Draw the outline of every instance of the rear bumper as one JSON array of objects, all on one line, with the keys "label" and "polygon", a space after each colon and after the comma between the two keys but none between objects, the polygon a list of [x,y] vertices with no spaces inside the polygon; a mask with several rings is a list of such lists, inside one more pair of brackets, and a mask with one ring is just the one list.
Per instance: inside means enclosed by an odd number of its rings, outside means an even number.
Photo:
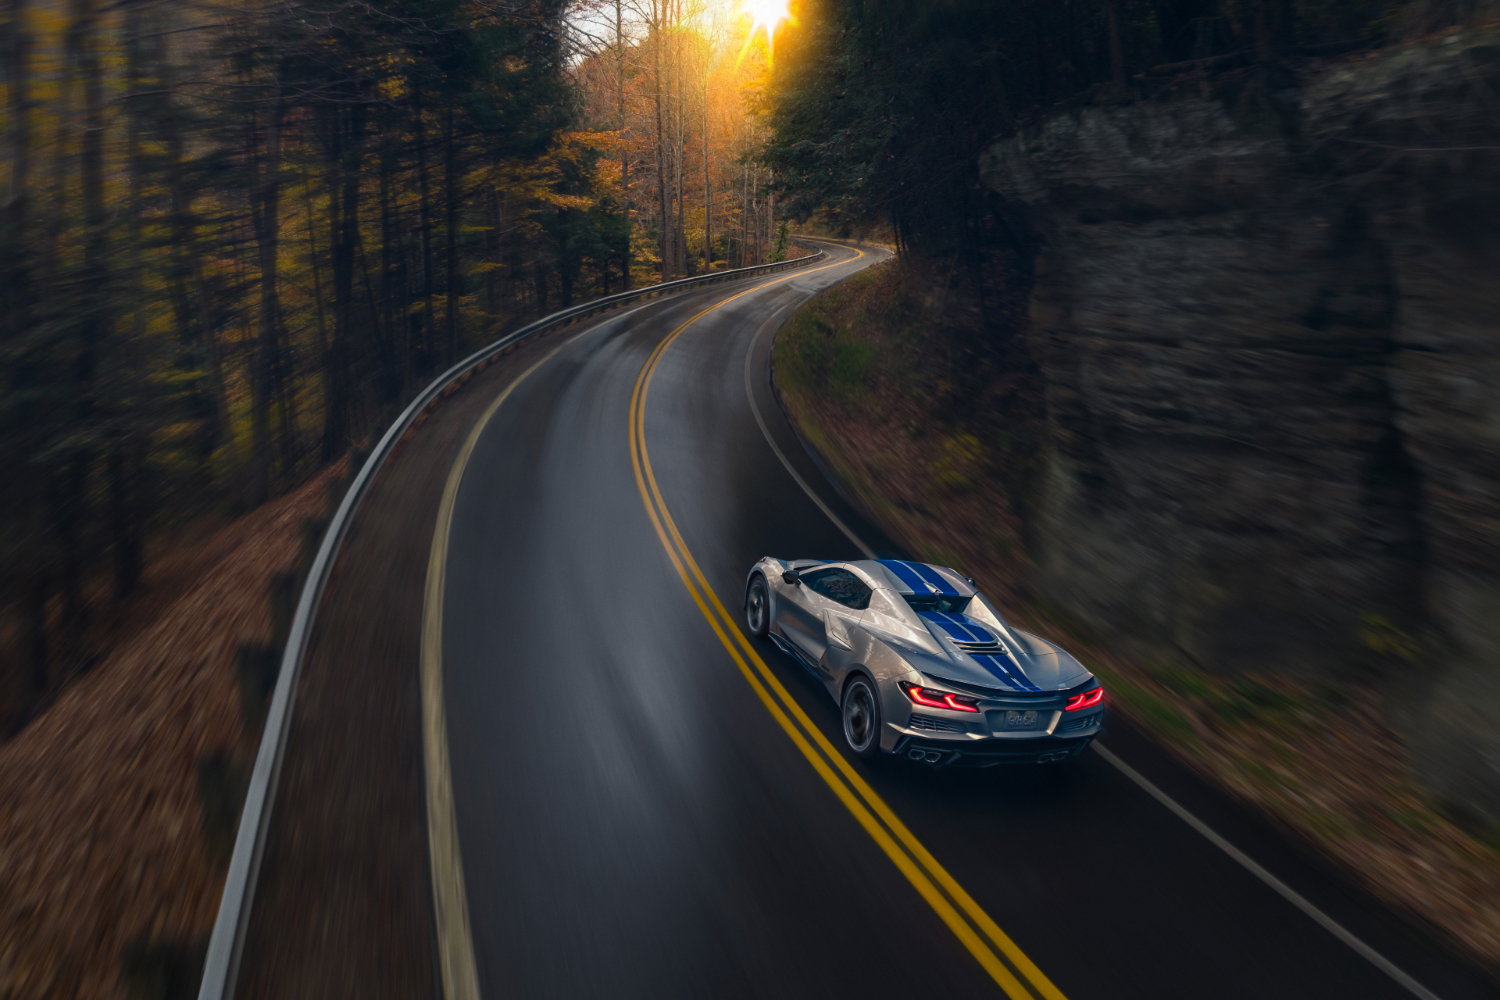
[{"label": "rear bumper", "polygon": [[1003,764],[1035,764],[1058,763],[1073,759],[1095,739],[1096,733],[1077,738],[1047,737],[1023,740],[1008,740],[998,739],[959,743],[951,740],[930,739],[903,735],[891,751],[895,756],[920,761],[933,766],[988,767]]}]

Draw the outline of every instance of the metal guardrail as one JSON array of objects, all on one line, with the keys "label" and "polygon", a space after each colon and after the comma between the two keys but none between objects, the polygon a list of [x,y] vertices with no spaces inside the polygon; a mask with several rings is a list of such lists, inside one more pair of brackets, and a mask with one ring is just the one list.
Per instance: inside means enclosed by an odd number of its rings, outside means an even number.
[{"label": "metal guardrail", "polygon": [[316,608],[349,523],[372,480],[416,418],[444,394],[449,387],[481,363],[548,330],[635,301],[670,293],[799,267],[826,257],[826,250],[806,257],[667,282],[596,299],[552,314],[508,334],[448,369],[418,394],[383,435],[348,488],[325,533],[301,593],[288,636],[240,821],[224,889],[207,952],[198,1000],[231,1000],[233,995],[289,727],[293,699]]}]

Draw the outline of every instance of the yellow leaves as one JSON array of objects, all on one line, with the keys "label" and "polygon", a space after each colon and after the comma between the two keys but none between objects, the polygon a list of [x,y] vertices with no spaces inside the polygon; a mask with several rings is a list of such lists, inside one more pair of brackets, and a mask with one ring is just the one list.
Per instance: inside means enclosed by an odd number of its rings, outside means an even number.
[{"label": "yellow leaves", "polygon": [[384,100],[394,104],[408,100],[409,89],[404,76],[397,74],[390,74],[379,78],[374,89],[377,95]]},{"label": "yellow leaves", "polygon": [[961,432],[944,440],[937,458],[929,464],[929,473],[938,484],[949,491],[962,491],[973,485],[974,475],[986,456],[986,450],[981,440],[971,434]]},{"label": "yellow leaves", "polygon": [[1416,660],[1421,651],[1421,647],[1415,639],[1397,627],[1385,617],[1377,614],[1365,614],[1361,618],[1360,638],[1365,645],[1376,653],[1409,661]]},{"label": "yellow leaves", "polygon": [[[608,158],[619,153],[623,142],[621,132],[576,130],[559,134],[545,154],[533,161],[507,160],[495,165],[490,172],[494,182],[520,210],[522,215],[545,209],[563,209],[585,211],[593,207],[605,191],[618,189],[618,170]],[[605,158],[591,165],[588,161],[600,157]]]},{"label": "yellow leaves", "polygon": [[613,131],[599,131],[566,133],[564,138],[577,137],[576,140],[607,156],[617,156],[624,152],[628,152],[630,146],[623,129]]},{"label": "yellow leaves", "polygon": [[559,208],[587,210],[595,203],[595,199],[580,195],[567,195],[556,192],[546,188],[539,199],[542,203]]}]

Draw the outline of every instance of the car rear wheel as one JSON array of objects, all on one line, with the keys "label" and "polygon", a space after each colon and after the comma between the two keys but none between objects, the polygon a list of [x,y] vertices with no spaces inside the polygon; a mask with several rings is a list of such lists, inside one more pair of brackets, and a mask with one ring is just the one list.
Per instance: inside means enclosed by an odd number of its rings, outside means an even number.
[{"label": "car rear wheel", "polygon": [[764,577],[758,572],[752,579],[747,589],[745,603],[747,625],[752,635],[758,638],[766,637],[769,629],[770,616],[769,591]]},{"label": "car rear wheel", "polygon": [[863,675],[856,675],[846,686],[842,701],[842,718],[844,735],[849,749],[856,757],[867,760],[875,758],[879,754],[880,718],[879,699],[873,683]]}]

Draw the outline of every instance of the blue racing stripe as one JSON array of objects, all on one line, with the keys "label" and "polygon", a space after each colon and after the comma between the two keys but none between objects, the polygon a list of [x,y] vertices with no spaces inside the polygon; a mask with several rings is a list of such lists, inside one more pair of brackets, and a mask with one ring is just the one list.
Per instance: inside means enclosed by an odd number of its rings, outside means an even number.
[{"label": "blue racing stripe", "polygon": [[960,621],[946,623],[944,626],[955,639],[965,642],[978,642],[983,640],[979,634],[966,622]]},{"label": "blue racing stripe", "polygon": [[968,619],[965,625],[978,636],[976,641],[985,642],[994,642],[998,641],[997,637],[986,628]]},{"label": "blue racing stripe", "polygon": [[[990,642],[997,641],[996,637],[986,628],[978,622],[962,614],[935,612],[921,612],[920,616],[941,625],[956,639],[967,642]],[[952,630],[956,628],[963,629],[965,634],[960,635]]]},{"label": "blue racing stripe", "polygon": [[1015,666],[1005,658],[990,654],[980,654],[971,656],[992,673],[1006,680],[1011,686],[1025,691],[1040,692],[1040,688],[1032,682]]},{"label": "blue racing stripe", "polygon": [[965,615],[960,614],[953,616],[976,636],[974,641],[983,642],[990,642],[997,641],[997,637],[979,622]]},{"label": "blue racing stripe", "polygon": [[907,563],[908,566],[926,582],[931,592],[949,596],[958,596],[959,593],[945,577],[927,565],[916,563]]},{"label": "blue racing stripe", "polygon": [[895,560],[879,560],[878,562],[895,574],[902,583],[911,588],[914,593],[922,593],[929,592],[930,588],[923,579],[910,569],[907,563]]},{"label": "blue racing stripe", "polygon": [[[953,639],[960,642],[993,642],[998,640],[986,627],[964,615],[940,612],[923,612],[918,616],[937,625]],[[968,653],[972,658],[989,672],[1012,688],[1024,691],[1040,692],[1040,688],[1028,679],[1021,667],[1012,657],[985,653]]]},{"label": "blue racing stripe", "polygon": [[972,658],[989,672],[1008,686],[1012,688],[1022,689],[1014,677],[1007,663],[994,656],[986,654],[972,655]]},{"label": "blue racing stripe", "polygon": [[961,617],[941,612],[921,612],[918,616],[941,626],[945,633],[960,641],[970,642],[975,641],[970,631]]}]

